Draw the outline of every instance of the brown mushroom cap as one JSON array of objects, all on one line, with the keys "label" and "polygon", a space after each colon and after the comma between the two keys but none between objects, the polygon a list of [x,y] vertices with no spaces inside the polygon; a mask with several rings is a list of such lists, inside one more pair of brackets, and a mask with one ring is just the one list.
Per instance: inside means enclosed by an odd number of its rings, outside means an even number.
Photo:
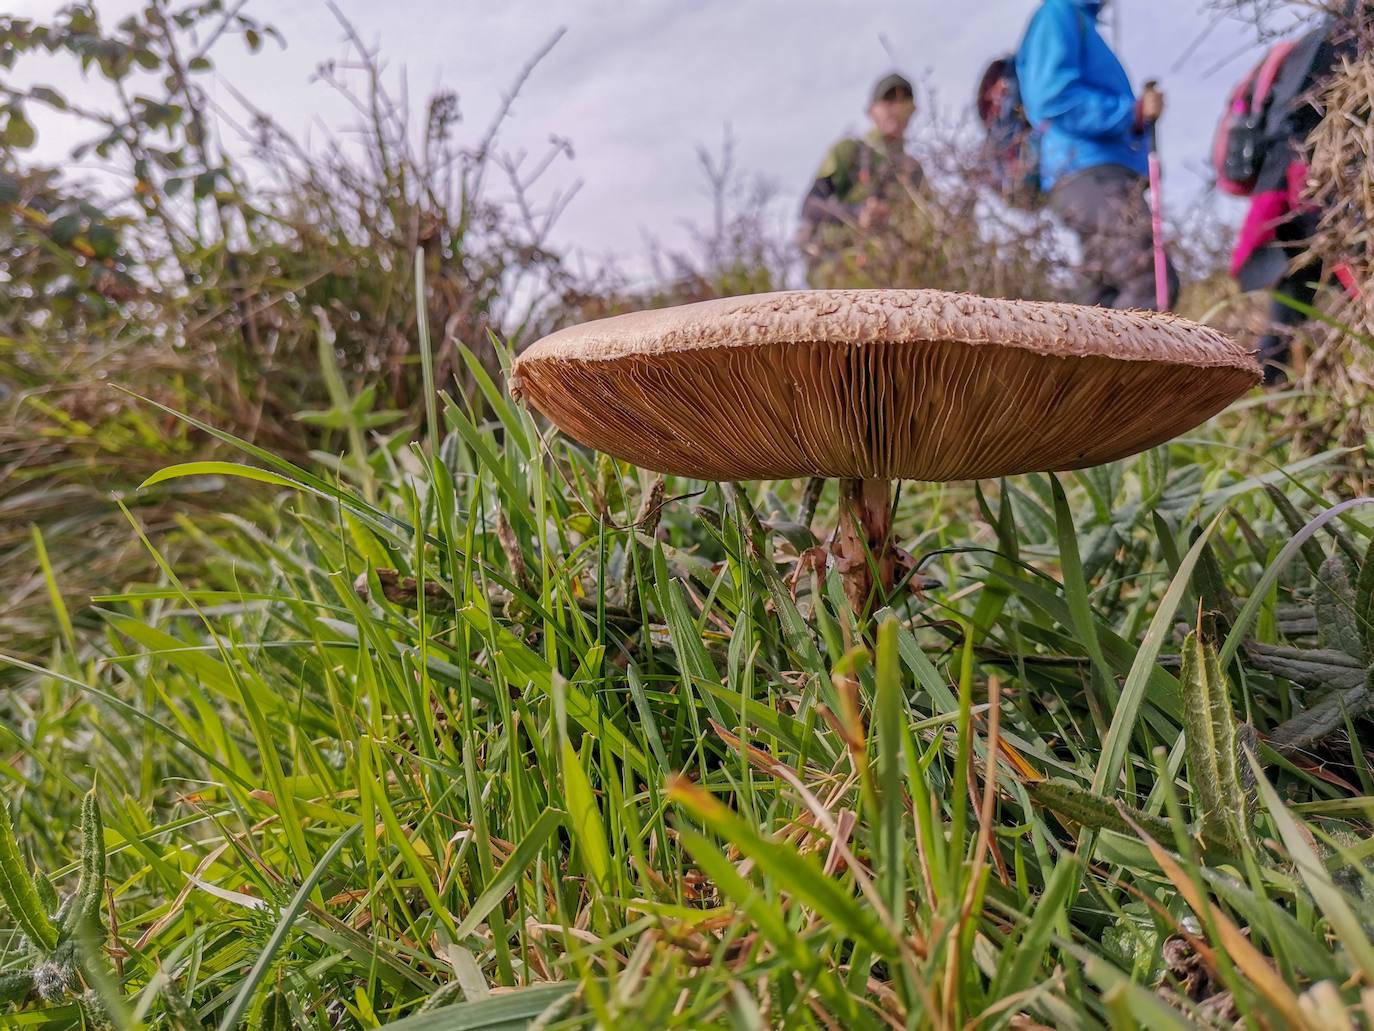
[{"label": "brown mushroom cap", "polygon": [[1121,458],[1157,445],[1204,422],[1259,381],[1261,369],[1248,351],[1216,331],[1168,314],[1116,311],[1057,303],[1000,300],[928,290],[827,290],[761,294],[633,313],[571,327],[546,337],[519,355],[510,388],[578,442],[648,469],[711,480],[776,479],[809,476],[947,481],[1087,467]]}]

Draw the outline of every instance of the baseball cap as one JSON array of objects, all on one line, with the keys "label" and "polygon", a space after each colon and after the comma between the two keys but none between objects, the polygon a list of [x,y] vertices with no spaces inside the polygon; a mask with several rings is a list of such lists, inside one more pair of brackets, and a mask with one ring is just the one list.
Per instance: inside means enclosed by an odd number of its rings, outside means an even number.
[{"label": "baseball cap", "polygon": [[883,77],[874,85],[871,96],[871,102],[876,102],[883,99],[892,93],[903,93],[909,97],[914,97],[914,91],[911,82],[900,74],[894,72]]}]

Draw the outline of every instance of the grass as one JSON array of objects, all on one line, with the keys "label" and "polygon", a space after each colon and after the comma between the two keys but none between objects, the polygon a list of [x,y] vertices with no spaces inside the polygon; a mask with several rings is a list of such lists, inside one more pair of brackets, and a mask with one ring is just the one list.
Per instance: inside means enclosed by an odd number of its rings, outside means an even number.
[{"label": "grass", "polygon": [[[769,235],[768,196],[734,189],[730,151],[703,162],[716,214],[698,253],[665,255],[665,282],[646,293],[574,269],[542,243],[565,197],[540,197],[486,136],[460,140],[452,94],[430,99],[424,145],[382,84],[382,63],[354,37],[364,132],[376,144],[306,150],[261,118],[273,189],[228,167],[210,193],[171,189],[204,163],[199,134],[114,109],[128,146],[146,139],[174,160],[126,184],[129,197],[161,196],[195,233],[166,235],[161,206],[119,206],[120,253],[98,266],[13,206],[13,185],[54,217],[88,198],[44,172],[0,175],[17,304],[1,307],[0,558],[7,573],[0,622],[0,1023],[7,1027],[820,1028],[1374,1027],[1374,778],[1362,739],[1374,684],[1374,566],[1359,362],[1347,362],[1356,333],[1334,326],[1309,366],[1320,389],[1249,398],[1189,437],[1109,468],[980,484],[904,484],[894,518],[903,545],[940,586],[904,592],[859,627],[836,580],[809,560],[837,522],[834,497],[803,518],[802,485],[666,482],[569,445],[508,400],[488,326],[525,341],[556,321],[782,283],[792,248]],[[953,151],[924,155],[942,185],[913,215],[886,281],[1045,296],[1061,263],[1037,225],[982,231],[990,215]],[[1196,281],[1186,309],[1250,333],[1252,308],[1219,286],[1211,243],[1191,224],[1178,234]],[[96,33],[107,55],[176,45],[135,18]],[[238,14],[209,4],[174,22],[191,51]],[[184,76],[159,77],[171,103],[191,114],[207,95]],[[65,55],[85,61],[91,35],[62,36]],[[31,51],[41,39],[25,22],[15,42]]]},{"label": "grass", "polygon": [[[652,479],[551,436],[474,364],[484,407],[441,396],[439,448],[356,433],[350,459],[313,472],[242,443],[239,462],[173,465],[150,479],[149,491],[239,477],[269,494],[243,509],[152,533],[127,509],[129,530],[159,575],[101,595],[40,661],[13,656],[2,769],[20,844],[15,885],[32,865],[69,890],[82,863],[75,816],[93,784],[103,818],[108,895],[83,937],[66,931],[65,979],[19,995],[11,1020],[26,1025],[404,1027],[983,1027],[1364,1026],[1374,965],[1368,832],[1374,790],[1354,699],[1336,731],[1281,755],[1264,741],[1320,698],[1334,650],[1366,663],[1373,571],[1367,508],[1324,501],[1319,488],[1350,456],[1338,449],[1284,465],[1285,402],[1247,401],[1189,438],[1114,467],[980,485],[906,485],[895,525],[943,587],[894,599],[871,628],[856,626],[837,581],[798,561],[811,533],[793,521],[800,485],[718,486]],[[23,940],[16,928],[4,949],[4,970],[32,978],[64,945]],[[1295,681],[1250,661],[1263,645],[1308,665]],[[207,557],[187,580],[166,556],[189,546]],[[834,525],[834,499],[822,499],[819,536]],[[1228,755],[1192,746],[1235,738]]]}]

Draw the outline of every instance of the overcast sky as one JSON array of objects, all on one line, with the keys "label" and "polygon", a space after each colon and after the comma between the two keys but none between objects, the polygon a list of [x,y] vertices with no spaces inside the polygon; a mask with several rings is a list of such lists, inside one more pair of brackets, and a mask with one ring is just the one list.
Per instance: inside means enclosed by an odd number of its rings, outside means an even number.
[{"label": "overcast sky", "polygon": [[[340,8],[397,73],[405,66],[412,99],[439,88],[457,90],[467,135],[477,138],[520,66],[561,26],[568,31],[525,84],[502,138],[507,148],[540,151],[553,133],[571,139],[575,157],[555,168],[549,186],[584,184],[558,225],[557,241],[595,257],[616,255],[632,270],[642,262],[646,235],[677,243],[685,220],[704,221],[709,210],[694,153],[699,143],[717,147],[727,122],[737,138],[737,164],[747,173],[764,177],[788,197],[788,215],[827,146],[838,134],[863,128],[866,93],[875,78],[895,66],[934,89],[942,118],[963,115],[985,61],[1014,47],[1037,0],[695,0],[504,0],[337,0]],[[1227,89],[1254,59],[1252,29],[1208,14],[1204,0],[1119,0],[1105,30],[1116,41],[1133,81],[1160,78],[1171,101],[1160,135],[1170,192],[1179,203],[1202,191],[1211,133]],[[219,47],[219,72],[293,131],[346,126],[355,117],[325,84],[309,81],[318,62],[344,54],[341,29],[323,0],[250,0],[248,11],[278,26],[288,45],[248,57],[236,43]],[[71,92],[82,89],[79,75],[53,64],[36,76]],[[11,0],[10,9],[42,18],[60,6],[53,0]],[[97,9],[112,22],[136,6],[133,0],[97,0]],[[59,159],[70,141],[49,132],[42,141],[41,157]],[[933,114],[927,105],[913,126],[914,148]],[[1238,213],[1236,202],[1221,198],[1218,209]],[[228,91],[215,87],[219,100],[233,109]]]}]

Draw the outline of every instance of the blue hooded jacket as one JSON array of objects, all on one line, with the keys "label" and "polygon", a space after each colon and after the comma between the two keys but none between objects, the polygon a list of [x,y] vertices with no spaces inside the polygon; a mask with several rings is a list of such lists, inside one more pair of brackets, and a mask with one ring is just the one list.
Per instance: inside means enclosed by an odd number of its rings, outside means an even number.
[{"label": "blue hooded jacket", "polygon": [[1022,99],[1031,124],[1043,132],[1040,144],[1041,186],[1048,192],[1060,178],[1084,169],[1104,165],[1118,165],[1144,175],[1149,165],[1145,135],[1135,132],[1135,96],[1124,67],[1097,30],[1097,19],[1103,0],[1045,0],[1030,22],[1017,55],[1016,65]]}]

